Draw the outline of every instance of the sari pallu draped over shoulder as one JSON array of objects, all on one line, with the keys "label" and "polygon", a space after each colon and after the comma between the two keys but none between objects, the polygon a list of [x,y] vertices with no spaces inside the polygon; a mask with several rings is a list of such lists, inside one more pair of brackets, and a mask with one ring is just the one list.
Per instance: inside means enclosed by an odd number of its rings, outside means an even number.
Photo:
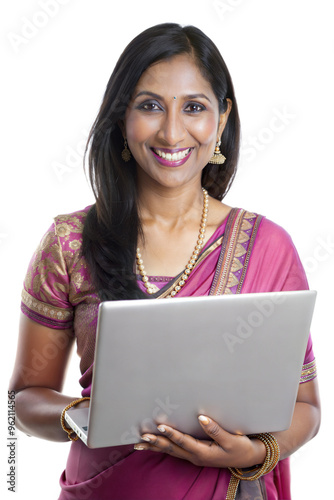
[{"label": "sari pallu draped over shoulder", "polygon": [[[66,467],[60,479],[61,491],[59,500],[89,499],[94,500],[218,500],[225,499],[231,475],[228,469],[201,467],[165,454],[146,451],[135,452],[132,445],[95,449],[89,449],[79,440],[72,443]],[[288,234],[280,227],[261,216],[239,209],[232,209],[228,217],[217,229],[203,249],[186,283],[173,300],[183,296],[249,293],[308,289],[307,280],[295,248]],[[57,235],[57,244],[53,240],[52,253],[43,247],[44,251],[55,259],[66,261],[62,271],[70,290],[74,280],[83,286],[76,288],[69,303],[59,302],[59,312],[65,311],[68,315],[74,309],[74,330],[82,359],[81,367],[82,375],[80,382],[83,387],[82,395],[90,395],[93,358],[98,300],[89,280],[87,268],[82,260],[66,250],[80,244],[77,213],[57,219],[51,231],[57,234],[57,227],[66,225],[66,236]],[[237,500],[290,500],[290,482],[289,459],[280,461],[272,472],[253,482],[241,482],[236,496]],[[22,309],[25,314],[44,324],[54,322],[54,318],[45,318],[41,312],[45,301],[29,287],[25,286]],[[307,382],[317,375],[310,336],[306,350],[301,383]],[[152,298],[160,299],[168,296],[181,274],[163,286]],[[88,329],[84,339],[79,336],[83,325]],[[29,269],[37,269],[36,261],[32,261]],[[35,300],[35,311],[28,307]],[[139,280],[138,285],[145,291],[143,284]],[[75,220],[74,231],[72,235],[73,220]],[[46,286],[50,289],[50,277]],[[44,255],[40,253],[38,258],[43,259]],[[85,212],[80,213],[83,221]],[[79,243],[71,244],[75,240]]]}]

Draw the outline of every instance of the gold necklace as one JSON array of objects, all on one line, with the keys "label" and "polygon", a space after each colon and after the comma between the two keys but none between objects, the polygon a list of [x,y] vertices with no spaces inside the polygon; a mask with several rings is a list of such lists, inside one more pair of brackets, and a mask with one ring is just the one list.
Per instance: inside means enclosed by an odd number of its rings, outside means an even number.
[{"label": "gold necklace", "polygon": [[[198,257],[204,245],[205,233],[207,221],[209,202],[209,196],[207,191],[202,187],[204,197],[203,204],[203,208],[198,239],[194,250],[178,283],[174,285],[173,289],[167,298],[174,297],[181,289],[185,284],[190,275]],[[158,291],[156,286],[149,283],[149,279],[147,276],[141,256],[140,250],[141,249],[137,248],[136,256],[137,266],[143,282],[148,294],[152,294]]]}]

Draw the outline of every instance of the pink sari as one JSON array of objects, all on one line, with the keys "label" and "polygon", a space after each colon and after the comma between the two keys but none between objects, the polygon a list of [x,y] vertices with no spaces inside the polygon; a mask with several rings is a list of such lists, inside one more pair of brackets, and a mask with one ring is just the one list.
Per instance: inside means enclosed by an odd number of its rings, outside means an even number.
[{"label": "pink sari", "polygon": [[[165,454],[146,451],[135,452],[132,445],[90,450],[79,440],[72,443],[66,468],[60,479],[61,491],[59,500],[158,500],[225,500],[230,477],[228,469],[201,467]],[[216,231],[207,243],[189,279],[177,296],[188,296],[298,290],[308,289],[306,277],[295,248],[290,238],[283,229],[262,217],[239,209],[233,209],[228,217]],[[83,395],[90,395],[93,364],[97,311],[99,300],[91,284],[85,262],[80,254],[81,234],[87,210],[56,218],[54,224],[44,238],[29,266],[22,298],[22,311],[33,320],[50,327],[62,329],[73,325],[81,362],[81,382]],[[273,471],[260,479],[251,483],[242,482],[238,489],[236,499],[287,500],[291,499],[289,461],[285,459],[280,461]],[[307,346],[301,380],[301,384],[311,380],[317,375],[310,336]],[[166,297],[176,280],[155,277],[154,281],[159,289],[155,295],[157,299]],[[140,280],[138,285],[144,289]]]}]

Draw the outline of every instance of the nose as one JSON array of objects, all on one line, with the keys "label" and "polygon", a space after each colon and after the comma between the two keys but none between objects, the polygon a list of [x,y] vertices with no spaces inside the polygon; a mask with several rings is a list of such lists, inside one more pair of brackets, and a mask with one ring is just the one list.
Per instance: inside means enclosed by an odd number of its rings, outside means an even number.
[{"label": "nose", "polygon": [[186,129],[184,121],[182,116],[182,112],[173,106],[172,108],[165,112],[160,127],[159,134],[159,138],[163,140],[167,145],[172,146],[176,146],[183,141],[186,135]]}]

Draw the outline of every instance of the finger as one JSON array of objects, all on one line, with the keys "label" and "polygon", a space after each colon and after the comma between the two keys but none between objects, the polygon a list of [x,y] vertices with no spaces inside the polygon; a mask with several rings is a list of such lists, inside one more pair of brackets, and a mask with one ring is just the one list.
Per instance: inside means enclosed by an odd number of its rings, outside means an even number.
[{"label": "finger", "polygon": [[230,433],[225,430],[215,422],[215,421],[208,417],[201,414],[198,418],[200,424],[207,435],[222,447],[226,451],[230,450],[236,437],[241,437]]},{"label": "finger", "polygon": [[187,451],[191,453],[198,453],[200,445],[208,445],[210,442],[199,440],[190,435],[181,432],[177,430],[163,424],[157,427],[160,432],[171,441],[178,447]]},{"label": "finger", "polygon": [[140,450],[147,450],[165,453],[178,458],[187,460],[195,465],[200,466],[225,467],[229,465],[227,453],[214,441],[198,440],[164,425],[158,427],[158,430],[167,436],[146,434],[142,436],[143,442],[135,445],[133,449]]},{"label": "finger", "polygon": [[158,435],[144,434],[142,437],[144,443],[135,449],[144,449],[154,451],[162,452],[181,459],[185,459],[196,465],[200,466],[204,465],[211,466],[225,466],[226,458],[226,453],[215,441],[199,440],[165,425],[159,425],[158,430],[164,435]]},{"label": "finger", "polygon": [[144,442],[143,443],[139,443],[134,446],[134,449],[139,451],[144,450],[166,453],[172,456],[180,458],[190,460],[190,453],[180,447],[171,441],[166,437],[158,435],[144,434],[142,438]]}]

